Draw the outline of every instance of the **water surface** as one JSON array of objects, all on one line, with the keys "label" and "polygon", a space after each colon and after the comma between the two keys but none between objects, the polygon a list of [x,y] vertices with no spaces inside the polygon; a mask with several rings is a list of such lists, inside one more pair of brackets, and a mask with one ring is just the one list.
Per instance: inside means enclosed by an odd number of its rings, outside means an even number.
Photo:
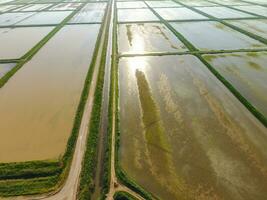
[{"label": "water surface", "polygon": [[0,142],[0,162],[12,162],[34,160],[50,159],[57,158],[64,153],[67,141],[70,135],[76,111],[84,84],[85,79],[90,63],[100,25],[68,25],[62,29],[27,63],[0,89],[0,119],[1,123],[0,130],[1,139]]},{"label": "water surface", "polygon": [[246,99],[250,102],[263,114],[267,117],[267,97],[266,93],[267,89],[267,53],[239,53],[220,55],[214,55],[208,56],[210,55],[205,56],[206,58],[215,68],[217,70],[223,75],[225,79],[229,81]]},{"label": "water surface", "polygon": [[168,20],[185,20],[200,19],[204,19],[208,18],[204,16],[187,8],[182,7],[180,8],[156,8],[155,10],[163,19]]},{"label": "water surface", "polygon": [[143,24],[120,24],[118,28],[119,47],[119,51],[125,53],[137,53],[139,54],[149,52],[170,52],[185,51],[186,49],[183,43],[179,41],[175,35],[164,25],[160,23],[145,23]]},{"label": "water surface", "polygon": [[245,200],[250,199],[265,200],[267,196],[267,154],[266,150],[267,140],[267,130],[229,91],[197,58],[190,56],[163,56],[159,57],[140,57],[124,58],[119,61],[120,119],[120,137],[119,162],[122,167],[131,178],[147,190],[164,200],[177,199],[182,200],[197,199],[212,200],[216,199],[235,200]]},{"label": "water surface", "polygon": [[203,50],[224,50],[245,49],[251,49],[264,48],[267,46],[262,43],[247,36],[218,22],[210,21],[205,21],[203,22],[195,22],[175,23],[171,23],[172,26],[187,39],[197,48]]},{"label": "water surface", "polygon": [[6,28],[0,28],[0,42],[1,46],[0,51],[0,59],[13,59],[22,57],[25,54],[33,47],[43,38],[55,27],[34,27]]}]

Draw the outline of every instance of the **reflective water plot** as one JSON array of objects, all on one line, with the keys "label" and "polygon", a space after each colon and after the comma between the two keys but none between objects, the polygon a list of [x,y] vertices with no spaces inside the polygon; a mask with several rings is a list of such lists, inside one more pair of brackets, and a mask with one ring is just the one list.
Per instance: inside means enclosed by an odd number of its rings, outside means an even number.
[{"label": "reflective water plot", "polygon": [[[237,0],[207,1],[180,0],[178,1],[145,1],[147,7],[143,9],[143,0],[136,3],[117,3],[117,14],[118,18],[117,33],[118,52],[120,56],[118,64],[118,84],[119,90],[118,101],[120,141],[118,157],[120,166],[129,178],[145,190],[160,199],[167,200],[213,200],[217,199],[234,200],[246,200],[250,199],[265,200],[267,196],[267,133],[266,126],[253,115],[253,111],[247,109],[242,102],[230,91],[231,86],[263,116],[267,116],[267,100],[266,96],[267,86],[267,46],[263,39],[266,38],[266,20],[254,14],[256,9],[260,11],[256,14],[263,14],[264,7],[253,5],[247,2]],[[220,75],[221,79],[215,76],[216,73]],[[155,21],[156,16],[160,21]],[[224,20],[219,22],[214,19]]]}]

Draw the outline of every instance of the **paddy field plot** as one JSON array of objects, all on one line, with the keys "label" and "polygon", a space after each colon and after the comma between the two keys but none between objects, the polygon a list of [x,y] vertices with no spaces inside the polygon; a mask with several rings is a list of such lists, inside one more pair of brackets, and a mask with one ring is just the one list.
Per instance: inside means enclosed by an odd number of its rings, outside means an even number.
[{"label": "paddy field plot", "polygon": [[0,12],[4,12],[8,11],[12,9],[14,9],[21,6],[16,5],[2,5],[2,7],[0,3]]},{"label": "paddy field plot", "polygon": [[42,39],[55,27],[50,26],[48,27],[28,27],[6,28],[0,28],[0,42],[1,46],[0,51],[0,59],[14,59],[22,57],[25,54]]},{"label": "paddy field plot", "polygon": [[213,2],[218,3],[224,5],[251,5],[245,1],[235,0],[212,0]]},{"label": "paddy field plot", "polygon": [[255,17],[255,16],[239,11],[230,8],[224,7],[216,7],[212,6],[214,7],[198,7],[197,9],[207,14],[217,18],[244,18]]},{"label": "paddy field plot", "polygon": [[72,11],[59,11],[55,12],[49,11],[45,11],[43,12],[39,12],[28,18],[23,20],[17,24],[20,25],[38,25],[51,24],[55,25],[61,23],[67,16],[71,14]]},{"label": "paddy field plot", "polygon": [[118,9],[117,13],[118,15],[118,21],[121,22],[136,22],[153,21],[159,21],[159,19],[154,15],[152,11],[146,8],[142,9]]},{"label": "paddy field plot", "polygon": [[[105,13],[105,9],[106,5],[105,3],[99,3],[97,4],[88,4],[77,13],[69,22],[70,23],[98,23],[102,22]],[[96,8],[91,8],[94,7]]]},{"label": "paddy field plot", "polygon": [[267,77],[267,52],[257,53],[250,53],[236,53],[221,55],[209,55],[205,56],[209,63],[212,64],[219,73],[233,85],[236,89],[264,115],[267,116],[267,94],[266,96],[267,87],[266,83]]},{"label": "paddy field plot", "polygon": [[87,3],[82,9],[83,11],[92,10],[103,10],[107,7],[107,3],[105,2],[98,2],[96,3]]},{"label": "paddy field plot", "polygon": [[267,198],[267,155],[266,148],[267,140],[266,129],[229,91],[196,57],[189,55],[185,56],[138,57],[126,58],[121,58],[119,64],[119,97],[120,137],[119,160],[120,165],[130,178],[145,189],[162,199],[201,199],[204,195],[205,199],[258,199],[262,200]]},{"label": "paddy field plot", "polygon": [[127,1],[125,2],[117,2],[117,8],[145,8],[147,7],[145,3],[141,1]]},{"label": "paddy field plot", "polygon": [[208,18],[204,16],[187,8],[183,7],[179,8],[155,8],[155,10],[163,19],[168,20],[187,20],[200,19],[204,19]]},{"label": "paddy field plot", "polygon": [[164,25],[160,23],[142,23],[138,24],[118,24],[118,35],[119,39],[118,43],[119,47],[119,52],[124,53],[133,53],[140,54],[148,52],[170,52],[185,51],[186,49],[185,45],[175,37],[175,35]]},{"label": "paddy field plot", "polygon": [[54,4],[30,4],[26,6],[24,6],[14,10],[14,11],[18,12],[16,11],[40,11],[45,9],[53,5]]},{"label": "paddy field plot", "polygon": [[250,12],[250,13],[259,15],[267,17],[267,7],[260,6],[254,5],[255,6],[251,5],[246,5],[248,6],[234,6],[234,8],[248,12]]},{"label": "paddy field plot", "polygon": [[266,45],[243,34],[222,24],[218,22],[208,21],[201,22],[175,22],[170,24],[197,48],[201,50],[224,50],[245,49],[253,49],[262,48],[266,47]]},{"label": "paddy field plot", "polygon": [[191,7],[198,6],[215,6],[216,4],[209,1],[203,0],[180,0],[178,1],[188,6],[193,6]]},{"label": "paddy field plot", "polygon": [[0,15],[0,26],[3,26],[14,25],[14,24],[19,22],[23,20],[24,19],[26,19],[31,16],[37,13],[33,12],[18,12],[16,13],[5,13]]},{"label": "paddy field plot", "polygon": [[173,1],[167,0],[162,0],[164,1],[158,0],[160,1],[145,1],[147,4],[153,8],[162,7],[181,7],[181,5]]},{"label": "paddy field plot", "polygon": [[82,5],[80,4],[82,3],[60,3],[56,5],[49,9],[50,10],[60,11],[63,10],[75,10]]},{"label": "paddy field plot", "polygon": [[71,133],[74,118],[90,63],[100,25],[67,25],[62,29],[27,63],[12,77],[0,91],[0,119],[1,123],[0,130],[1,134],[0,147],[0,162],[13,162],[33,160],[55,159],[62,155],[66,147],[66,143]]}]

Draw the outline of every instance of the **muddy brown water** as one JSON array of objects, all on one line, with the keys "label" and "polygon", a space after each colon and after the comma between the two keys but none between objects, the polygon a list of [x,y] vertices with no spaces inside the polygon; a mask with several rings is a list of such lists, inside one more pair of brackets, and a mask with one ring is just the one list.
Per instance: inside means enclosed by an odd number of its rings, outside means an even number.
[{"label": "muddy brown water", "polygon": [[70,135],[76,111],[85,79],[90,63],[99,29],[99,25],[68,25],[62,29],[27,63],[8,81],[4,87],[0,89],[0,119],[1,123],[0,130],[0,162],[8,162],[49,159],[57,158],[64,153],[66,147],[66,143]]},{"label": "muddy brown water", "polygon": [[10,59],[19,58],[21,57],[25,54],[33,47],[51,31],[54,27],[50,26],[51,27],[35,27],[7,28],[0,28],[0,42],[1,46],[0,51],[0,59]]},{"label": "muddy brown water", "polygon": [[146,189],[162,199],[216,199],[239,200],[252,199],[263,200],[267,199],[267,155],[266,151],[267,139],[267,130],[215,77],[195,56],[164,56],[162,57],[144,57],[122,58],[119,63],[120,113],[120,124],[121,140],[119,152],[119,160],[120,164],[130,178]]}]

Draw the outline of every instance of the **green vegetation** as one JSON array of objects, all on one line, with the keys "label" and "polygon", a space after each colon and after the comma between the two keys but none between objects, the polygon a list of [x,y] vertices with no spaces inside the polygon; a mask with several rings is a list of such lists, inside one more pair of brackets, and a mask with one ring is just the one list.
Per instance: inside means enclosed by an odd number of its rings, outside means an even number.
[{"label": "green vegetation", "polygon": [[[90,123],[89,131],[87,140],[86,149],[83,161],[82,168],[80,176],[80,181],[78,193],[78,199],[82,200],[86,199],[90,199],[95,187],[94,182],[94,178],[95,170],[97,159],[97,150],[99,131],[101,119],[102,97],[103,93],[103,89],[105,74],[106,55],[107,51],[104,50],[107,48],[108,42],[108,23],[107,24],[107,28],[103,36],[104,37],[103,50],[101,56],[100,66],[98,76],[94,98],[94,103]],[[106,15],[109,16],[111,15]]]},{"label": "green vegetation", "polygon": [[116,192],[114,195],[114,200],[137,200],[135,197],[128,193],[127,192],[119,191],[120,192]]}]

